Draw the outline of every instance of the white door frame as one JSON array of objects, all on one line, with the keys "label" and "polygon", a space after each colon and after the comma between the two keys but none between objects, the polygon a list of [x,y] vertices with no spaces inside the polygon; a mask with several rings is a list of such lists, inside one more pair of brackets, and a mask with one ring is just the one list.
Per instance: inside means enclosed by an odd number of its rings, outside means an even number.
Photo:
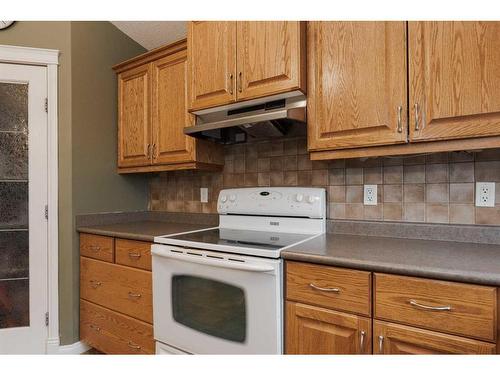
[{"label": "white door frame", "polygon": [[58,266],[58,148],[58,74],[59,54],[58,50],[23,47],[4,45],[0,45],[0,63],[8,63],[43,66],[47,66],[48,132],[48,148],[47,152],[48,160],[48,224],[47,244],[48,254],[47,264],[48,306],[49,320],[46,353],[52,353],[59,352],[60,341],[59,336]]}]

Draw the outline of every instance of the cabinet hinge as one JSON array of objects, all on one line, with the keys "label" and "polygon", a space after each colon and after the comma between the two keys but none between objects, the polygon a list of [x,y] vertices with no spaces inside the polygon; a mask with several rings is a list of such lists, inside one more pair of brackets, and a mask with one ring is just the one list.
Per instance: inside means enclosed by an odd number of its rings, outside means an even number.
[{"label": "cabinet hinge", "polygon": [[45,205],[44,213],[45,219],[49,220],[48,219],[48,205]]},{"label": "cabinet hinge", "polygon": [[49,326],[49,314],[47,311],[45,314],[45,325],[48,326]]},{"label": "cabinet hinge", "polygon": [[45,98],[45,105],[44,103],[45,112],[48,113],[48,98]]}]

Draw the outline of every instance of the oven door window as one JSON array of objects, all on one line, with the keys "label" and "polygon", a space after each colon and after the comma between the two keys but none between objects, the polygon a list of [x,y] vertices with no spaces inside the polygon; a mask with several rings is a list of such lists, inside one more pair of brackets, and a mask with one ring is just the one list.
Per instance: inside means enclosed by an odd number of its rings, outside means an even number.
[{"label": "oven door window", "polygon": [[174,275],[172,279],[172,307],[174,320],[179,323],[203,333],[230,341],[243,343],[246,339],[246,303],[244,289],[222,282],[204,278],[187,275]]}]

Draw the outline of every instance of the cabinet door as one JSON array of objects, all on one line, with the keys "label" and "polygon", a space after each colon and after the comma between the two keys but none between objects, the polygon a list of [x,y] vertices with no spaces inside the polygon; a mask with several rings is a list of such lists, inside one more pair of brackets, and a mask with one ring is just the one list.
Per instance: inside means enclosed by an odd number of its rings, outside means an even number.
[{"label": "cabinet door", "polygon": [[410,117],[410,137],[412,141],[478,137],[500,134],[500,22],[409,22]]},{"label": "cabinet door", "polygon": [[237,23],[237,61],[238,75],[237,79],[238,87],[237,100],[250,99],[299,89],[305,92],[305,63],[306,51],[305,44],[306,32],[305,23],[296,21],[242,21]]},{"label": "cabinet door", "polygon": [[411,327],[374,320],[373,348],[374,354],[495,354],[495,345],[493,344],[446,334],[439,333]]},{"label": "cabinet door", "polygon": [[150,164],[151,125],[150,117],[151,95],[150,88],[151,76],[151,68],[150,64],[146,64],[118,74],[118,166],[122,167],[145,166]]},{"label": "cabinet door", "polygon": [[153,142],[153,164],[161,164],[189,162],[194,160],[194,152],[195,142],[194,138],[184,135],[183,128],[192,124],[191,116],[187,111],[187,94],[186,86],[187,64],[186,51],[182,51],[153,62],[153,81],[152,97],[153,109],[152,120]]},{"label": "cabinet door", "polygon": [[235,101],[236,65],[236,22],[222,22],[194,21],[189,23],[188,30],[188,59],[189,71],[188,78],[190,94],[190,110],[206,108],[230,103]]},{"label": "cabinet door", "polygon": [[337,312],[322,308],[286,301],[286,354],[371,354],[371,319],[359,317],[355,315]]},{"label": "cabinet door", "polygon": [[321,150],[350,148],[406,142],[407,84],[406,53],[406,22],[308,22],[308,145],[310,150]]}]

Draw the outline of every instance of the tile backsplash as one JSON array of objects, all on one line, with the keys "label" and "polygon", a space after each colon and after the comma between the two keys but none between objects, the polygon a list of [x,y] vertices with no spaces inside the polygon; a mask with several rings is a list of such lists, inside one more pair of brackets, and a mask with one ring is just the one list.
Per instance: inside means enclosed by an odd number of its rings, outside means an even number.
[{"label": "tile backsplash", "polygon": [[[159,173],[150,179],[150,209],[162,211],[216,213],[216,202],[220,188],[270,186],[310,186],[327,188],[328,200],[328,218],[335,219],[469,224],[500,225],[500,149],[496,149],[473,152],[456,152],[400,157],[387,157],[324,161],[311,161],[307,152],[306,139],[298,138],[237,145],[225,146],[225,164],[223,172],[181,171]],[[496,182],[496,207],[474,207],[475,181]],[[368,206],[363,204],[363,184],[378,184],[378,206]],[[200,203],[200,187],[209,187],[209,203]]]}]

